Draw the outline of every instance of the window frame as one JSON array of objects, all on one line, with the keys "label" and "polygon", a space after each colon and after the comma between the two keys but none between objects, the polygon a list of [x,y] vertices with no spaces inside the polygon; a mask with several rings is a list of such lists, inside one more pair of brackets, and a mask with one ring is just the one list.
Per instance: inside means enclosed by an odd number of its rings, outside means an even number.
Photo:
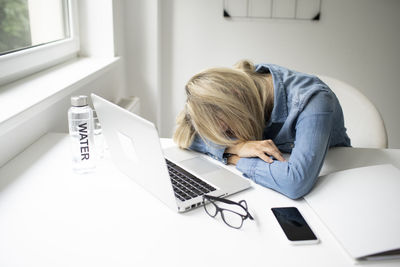
[{"label": "window frame", "polygon": [[80,48],[79,34],[77,0],[67,0],[68,6],[68,18],[70,34],[70,37],[52,42],[20,50],[6,54],[0,56],[0,85],[6,84],[27,76],[60,63],[77,56]]}]

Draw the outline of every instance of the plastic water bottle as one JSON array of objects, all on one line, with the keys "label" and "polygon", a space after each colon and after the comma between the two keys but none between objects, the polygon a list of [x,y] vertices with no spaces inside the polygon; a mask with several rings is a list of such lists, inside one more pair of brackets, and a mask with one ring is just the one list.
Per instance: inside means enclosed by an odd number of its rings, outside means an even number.
[{"label": "plastic water bottle", "polygon": [[96,156],[93,133],[94,128],[93,121],[93,110],[88,105],[88,97],[83,95],[79,96],[75,96],[71,97],[71,105],[72,105],[68,111],[69,131],[71,142],[71,147],[73,166],[74,171],[78,173],[85,173],[93,171],[95,167]]}]

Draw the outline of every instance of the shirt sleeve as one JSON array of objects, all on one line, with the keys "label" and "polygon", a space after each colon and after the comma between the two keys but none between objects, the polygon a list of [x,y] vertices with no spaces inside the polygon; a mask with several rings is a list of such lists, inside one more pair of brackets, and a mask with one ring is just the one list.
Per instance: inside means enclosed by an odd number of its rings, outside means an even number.
[{"label": "shirt sleeve", "polygon": [[330,137],[333,121],[333,115],[336,105],[332,95],[327,92],[319,92],[311,98],[309,102],[299,116],[296,125],[296,130],[295,145],[289,160],[286,162],[275,161],[270,164],[258,158],[241,158],[236,167],[247,177],[251,179],[256,183],[279,192],[293,199],[297,199],[303,196],[309,192],[315,183],[321,169],[327,151],[329,147]]},{"label": "shirt sleeve", "polygon": [[189,149],[192,150],[199,152],[204,153],[215,159],[220,161],[225,164],[227,164],[227,158],[224,158],[224,154],[226,147],[224,146],[218,145],[208,140],[204,141],[197,133]]}]

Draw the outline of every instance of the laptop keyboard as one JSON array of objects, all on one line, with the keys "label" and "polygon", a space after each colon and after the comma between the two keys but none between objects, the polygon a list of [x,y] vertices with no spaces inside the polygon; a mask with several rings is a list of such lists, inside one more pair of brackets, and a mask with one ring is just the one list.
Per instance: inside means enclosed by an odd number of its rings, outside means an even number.
[{"label": "laptop keyboard", "polygon": [[176,197],[182,201],[188,200],[208,193],[216,190],[217,189],[207,183],[186,171],[170,161],[166,159],[168,169],[171,180]]}]

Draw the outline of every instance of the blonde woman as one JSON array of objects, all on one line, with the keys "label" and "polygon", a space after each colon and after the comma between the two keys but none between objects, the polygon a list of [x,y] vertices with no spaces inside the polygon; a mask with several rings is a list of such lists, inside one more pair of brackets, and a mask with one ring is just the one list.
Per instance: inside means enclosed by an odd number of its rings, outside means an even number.
[{"label": "blonde woman", "polygon": [[[335,146],[351,146],[344,126],[343,113],[337,98],[327,85],[314,76],[290,70],[276,65],[266,64],[254,65],[248,61],[241,61],[233,68],[214,68],[206,70],[192,77],[186,85],[187,100],[184,109],[177,117],[177,127],[174,134],[174,140],[181,148],[195,150],[209,155],[227,164],[233,164],[247,177],[259,184],[277,191],[293,199],[300,198],[309,192],[315,183],[323,163],[328,148]],[[283,159],[282,152],[291,154],[288,160]]]}]

